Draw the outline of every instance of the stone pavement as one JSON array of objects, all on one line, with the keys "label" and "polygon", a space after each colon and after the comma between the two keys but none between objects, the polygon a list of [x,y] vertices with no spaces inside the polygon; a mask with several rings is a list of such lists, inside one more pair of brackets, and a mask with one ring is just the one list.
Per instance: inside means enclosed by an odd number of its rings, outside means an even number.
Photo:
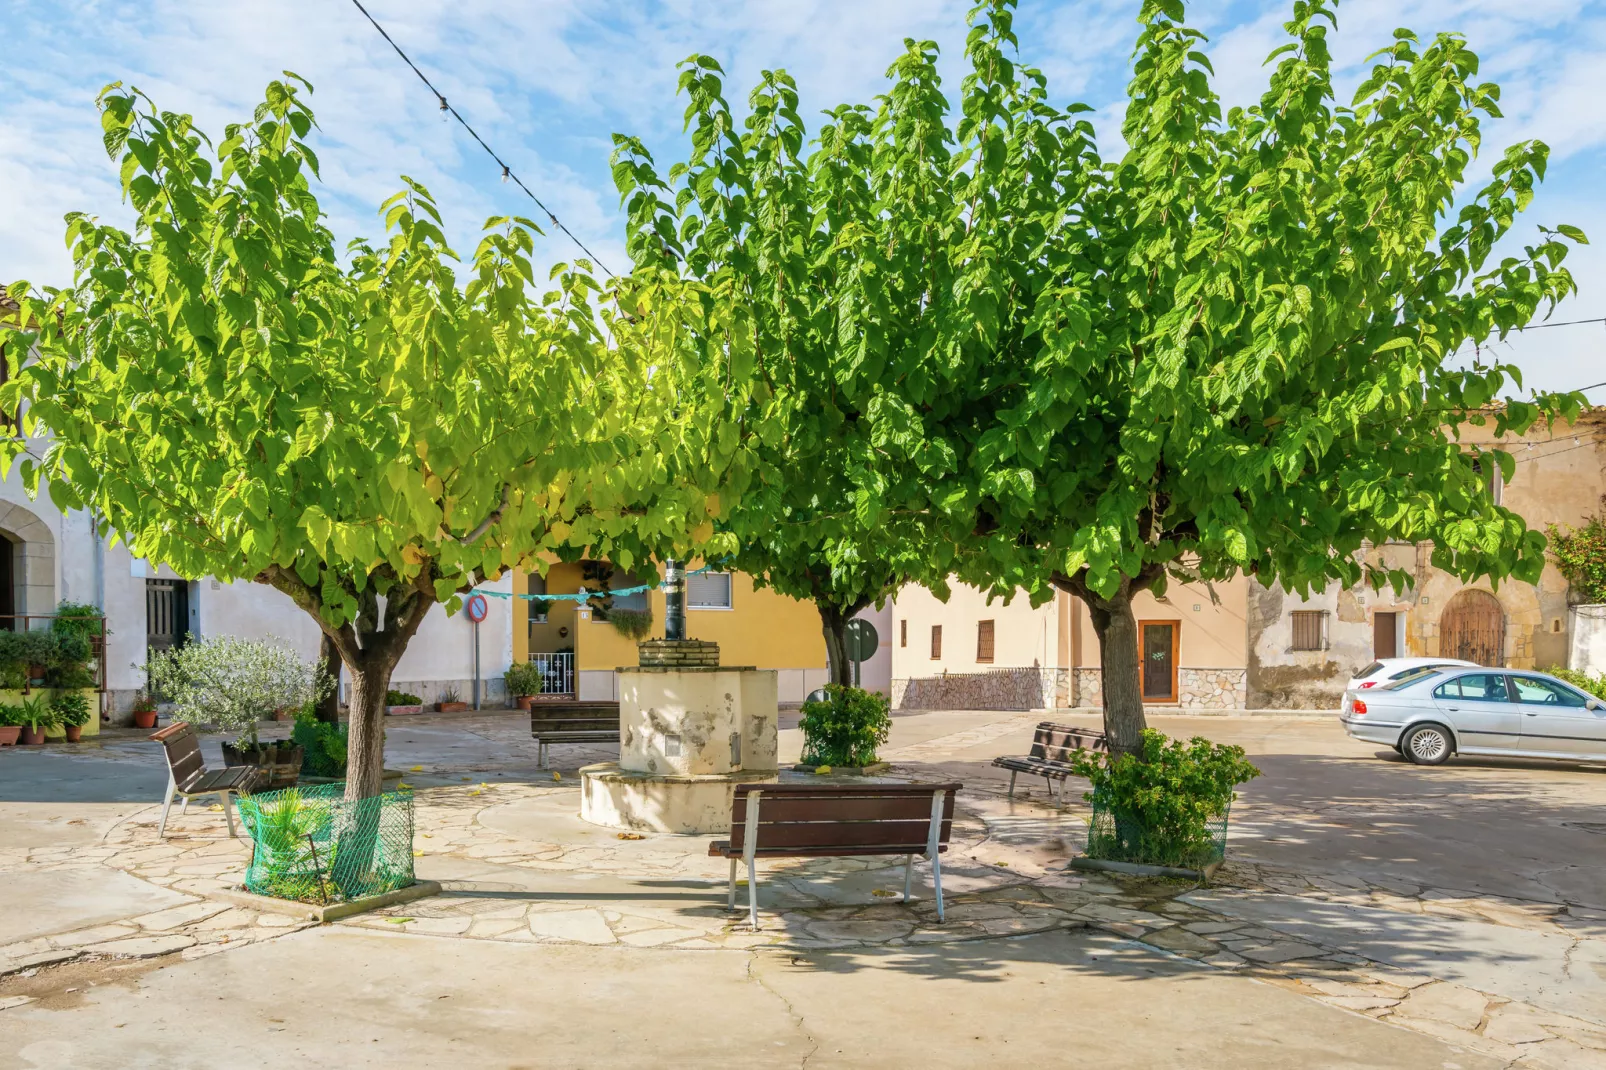
[{"label": "stone pavement", "polygon": [[[633,839],[579,821],[572,768],[605,753],[572,749],[561,755],[571,775],[532,777],[532,756],[514,718],[440,719],[390,726],[392,766],[417,757],[407,775],[417,792],[417,872],[444,885],[444,894],[300,933],[309,923],[234,907],[209,897],[239,880],[247,847],[225,836],[220,812],[198,807],[170,822],[168,840],[155,839],[156,807],[123,807],[91,842],[0,847],[0,890],[39,909],[9,912],[0,947],[0,1033],[63,997],[47,984],[52,972],[96,963],[189,962],[292,937],[373,949],[375,961],[394,959],[400,935],[462,943],[465,962],[496,962],[500,947],[584,948],[672,956],[696,952],[740,955],[761,986],[805,962],[811,972],[952,976],[1014,962],[1038,945],[1060,949],[1051,957],[1082,982],[1101,956],[1122,958],[1193,997],[1200,967],[1223,984],[1265,983],[1337,1012],[1374,1018],[1445,1046],[1413,1049],[1391,1031],[1390,1050],[1529,1068],[1606,1065],[1606,912],[1570,902],[1540,902],[1377,875],[1359,878],[1343,866],[1288,868],[1259,847],[1309,815],[1245,791],[1256,827],[1209,890],[1174,881],[1126,881],[1074,874],[1064,868],[1085,834],[1085,810],[1079,802],[1054,807],[1039,786],[1004,799],[1002,780],[966,766],[952,853],[943,860],[948,922],[936,924],[926,866],[917,866],[918,902],[901,905],[902,868],[864,859],[776,861],[760,869],[761,931],[723,909],[727,863],[706,856],[704,837],[655,836]],[[1002,753],[1029,736],[1035,714],[975,714],[913,720],[886,751],[899,778],[946,780],[973,752]],[[113,743],[74,762],[141,765],[140,751]],[[1376,1051],[1353,1052],[1331,1065],[1384,1065]],[[851,1008],[833,996],[831,1024],[852,1019]],[[62,894],[80,881],[98,890],[88,897]],[[807,1032],[818,1042],[825,1021],[816,1013]],[[1081,1005],[1083,991],[1067,989],[1061,999]]]}]

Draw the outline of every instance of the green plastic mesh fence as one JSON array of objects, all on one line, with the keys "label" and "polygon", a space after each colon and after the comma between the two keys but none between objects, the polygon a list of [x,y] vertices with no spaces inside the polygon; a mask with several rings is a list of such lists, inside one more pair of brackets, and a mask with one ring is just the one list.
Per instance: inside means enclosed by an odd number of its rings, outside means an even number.
[{"label": "green plastic mesh fence", "polygon": [[1105,860],[1197,869],[1224,860],[1228,828],[1228,816],[1225,812],[1204,822],[1180,822],[1173,826],[1152,828],[1126,814],[1115,811],[1095,791],[1086,850],[1087,857]]},{"label": "green plastic mesh fence", "polygon": [[392,792],[354,802],[345,801],[343,783],[283,789],[239,798],[239,810],[252,839],[253,853],[244,882],[248,890],[256,894],[320,904],[357,899],[398,889],[413,884],[413,792]]}]

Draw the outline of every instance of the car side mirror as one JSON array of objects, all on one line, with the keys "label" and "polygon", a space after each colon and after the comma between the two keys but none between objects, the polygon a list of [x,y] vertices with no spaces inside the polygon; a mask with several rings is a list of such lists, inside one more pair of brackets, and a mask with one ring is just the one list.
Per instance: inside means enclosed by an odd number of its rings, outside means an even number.
[{"label": "car side mirror", "polygon": [[1606,707],[1606,704],[1603,704],[1601,700],[1591,698],[1586,703],[1586,707],[1591,710],[1598,710]]}]

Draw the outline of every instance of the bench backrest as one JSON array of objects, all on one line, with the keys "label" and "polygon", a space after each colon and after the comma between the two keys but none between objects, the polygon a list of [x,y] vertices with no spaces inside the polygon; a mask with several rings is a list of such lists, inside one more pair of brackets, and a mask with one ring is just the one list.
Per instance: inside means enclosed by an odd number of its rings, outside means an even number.
[{"label": "bench backrest", "polygon": [[532,705],[530,712],[531,732],[551,731],[618,730],[620,723],[620,708],[617,702],[609,703],[599,702],[589,703],[568,702]]},{"label": "bench backrest", "polygon": [[1101,731],[1050,722],[1042,722],[1036,727],[1029,757],[1049,761],[1070,762],[1075,751],[1080,750],[1108,751],[1107,737]]},{"label": "bench backrest", "polygon": [[955,795],[962,785],[955,783],[929,785],[897,784],[829,785],[765,783],[740,785],[735,789],[730,842],[732,851],[740,851],[745,845],[747,815],[750,797],[758,794],[757,850],[853,848],[885,848],[887,853],[923,853],[927,847],[935,792],[945,792],[939,842],[948,843],[951,832]]},{"label": "bench backrest", "polygon": [[174,783],[181,786],[205,769],[197,734],[193,726],[186,722],[177,722],[153,734],[150,738],[162,744]]}]

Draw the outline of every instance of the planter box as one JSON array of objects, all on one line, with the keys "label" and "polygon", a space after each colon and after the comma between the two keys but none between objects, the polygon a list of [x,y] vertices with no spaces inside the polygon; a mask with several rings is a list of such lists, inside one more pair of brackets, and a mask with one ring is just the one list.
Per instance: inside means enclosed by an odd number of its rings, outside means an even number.
[{"label": "planter box", "polygon": [[442,713],[463,712],[468,711],[472,708],[468,702],[455,701],[449,702],[444,701],[436,704],[437,711]]},{"label": "planter box", "polygon": [[860,767],[840,766],[829,766],[830,772],[826,774],[817,774],[818,769],[827,767],[805,764],[796,764],[791,768],[796,772],[830,776],[874,776],[879,775],[891,769],[891,762],[879,762]]},{"label": "planter box", "polygon": [[424,712],[424,707],[421,703],[417,705],[394,705],[386,707],[387,716],[417,715]]}]

